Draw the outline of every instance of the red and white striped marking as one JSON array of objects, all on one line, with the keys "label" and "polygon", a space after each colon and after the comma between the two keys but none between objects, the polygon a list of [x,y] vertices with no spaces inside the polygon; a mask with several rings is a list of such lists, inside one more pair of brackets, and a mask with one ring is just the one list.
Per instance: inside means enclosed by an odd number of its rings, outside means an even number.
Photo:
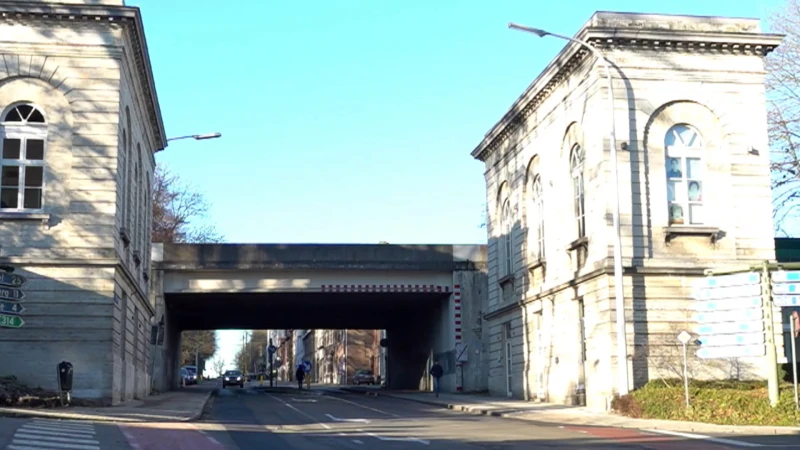
[{"label": "red and white striped marking", "polygon": [[[463,342],[462,341],[462,316],[461,293],[461,286],[456,283],[453,287],[454,310],[455,340],[456,344]],[[457,376],[456,391],[460,392],[464,389]]]},{"label": "red and white striped marking", "polygon": [[337,292],[356,293],[360,292],[365,293],[373,292],[388,293],[446,293],[450,292],[450,287],[438,285],[400,284],[387,284],[383,285],[321,285],[321,292]]}]

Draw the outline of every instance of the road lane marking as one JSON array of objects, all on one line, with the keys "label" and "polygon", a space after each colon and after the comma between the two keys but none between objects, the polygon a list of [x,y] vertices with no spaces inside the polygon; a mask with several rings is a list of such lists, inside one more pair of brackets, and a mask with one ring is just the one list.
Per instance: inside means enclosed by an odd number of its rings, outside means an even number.
[{"label": "road lane marking", "polygon": [[303,415],[319,425],[326,429],[332,429],[329,425],[318,421],[314,418],[308,414],[304,412],[290,404],[273,395],[269,394],[269,396],[288,407],[293,410]]},{"label": "road lane marking", "polygon": [[428,441],[413,437],[391,437],[381,436],[374,433],[363,431],[365,430],[358,430],[361,432],[378,439],[382,441],[387,441],[410,442],[416,442],[424,445],[428,445],[431,443]]},{"label": "road lane marking", "polygon": [[300,403],[315,403],[318,401],[315,399],[303,399],[291,398],[292,401]]},{"label": "road lane marking", "polygon": [[64,421],[33,420],[22,425],[14,434],[11,442],[6,448],[10,450],[40,450],[56,448],[63,450],[100,450],[100,443],[95,438],[94,425]]},{"label": "road lane marking", "polygon": [[764,445],[760,444],[734,440],[721,438],[717,438],[709,436],[694,434],[671,431],[663,430],[643,430],[642,431],[650,433],[669,435],[691,439],[704,440],[721,444],[732,445],[742,447],[763,447]]},{"label": "road lane marking", "polygon": [[34,448],[53,448],[57,444],[57,448],[61,449],[80,450],[100,450],[99,445],[70,444],[64,443],[57,443],[33,440],[17,439],[15,438],[12,444],[16,445],[17,444]]},{"label": "road lane marking", "polygon": [[357,444],[363,445],[364,444],[363,441],[357,439],[353,439],[352,441]]},{"label": "road lane marking", "polygon": [[374,408],[364,405],[360,404],[356,402],[344,399],[334,396],[330,396],[330,398],[347,403],[376,412],[396,418],[400,418],[402,416],[395,414],[391,413]]},{"label": "road lane marking", "polygon": [[339,422],[349,422],[362,423],[369,424],[370,422],[369,420],[365,419],[356,419],[338,418],[330,414],[325,414],[327,417],[334,421]]}]

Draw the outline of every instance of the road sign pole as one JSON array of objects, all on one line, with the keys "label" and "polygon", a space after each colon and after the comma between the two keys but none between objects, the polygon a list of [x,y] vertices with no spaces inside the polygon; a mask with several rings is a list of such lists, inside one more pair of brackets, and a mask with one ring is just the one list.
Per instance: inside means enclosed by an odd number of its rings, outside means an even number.
[{"label": "road sign pole", "polygon": [[768,386],[768,392],[771,406],[776,407],[779,401],[779,383],[777,365],[777,353],[775,340],[771,278],[768,260],[763,262],[762,269],[762,306],[764,309],[764,317],[766,338],[765,339],[766,351],[765,364]]},{"label": "road sign pole", "polygon": [[687,357],[688,349],[688,343],[691,339],[691,335],[684,330],[678,335],[678,339],[681,343],[683,347],[683,375],[684,381],[685,399],[686,407],[689,408],[690,406],[689,388],[688,381],[688,355]]},{"label": "road sign pole", "polygon": [[790,317],[790,333],[791,349],[792,359],[791,359],[793,375],[793,383],[794,395],[795,407],[797,410],[799,406],[798,393],[797,366],[796,343],[795,344],[797,330],[796,326],[795,319],[797,312],[794,312]]}]

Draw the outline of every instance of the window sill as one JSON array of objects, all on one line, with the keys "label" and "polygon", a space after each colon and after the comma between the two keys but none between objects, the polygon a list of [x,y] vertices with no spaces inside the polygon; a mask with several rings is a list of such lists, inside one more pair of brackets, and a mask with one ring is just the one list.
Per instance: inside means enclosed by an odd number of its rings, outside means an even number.
[{"label": "window sill", "polygon": [[568,244],[567,249],[568,250],[570,251],[575,250],[581,247],[588,248],[588,244],[589,240],[587,236],[584,236]]},{"label": "window sill", "polygon": [[514,276],[513,274],[509,274],[502,277],[498,280],[498,284],[500,285],[503,285],[514,280]]},{"label": "window sill", "polygon": [[526,266],[527,271],[532,271],[538,268],[547,266],[546,265],[546,259],[542,258],[538,258]]},{"label": "window sill", "polygon": [[687,226],[678,225],[674,226],[669,226],[665,228],[665,242],[669,243],[676,238],[680,236],[707,236],[712,244],[716,242],[724,235],[718,227],[700,226],[685,225]]},{"label": "window sill", "polygon": [[142,272],[142,275],[145,282],[149,282],[150,278],[149,270],[145,268]]},{"label": "window sill", "polygon": [[141,261],[142,261],[140,252],[137,250],[136,249],[133,253],[133,260],[136,266],[138,267],[141,263]]},{"label": "window sill", "polygon": [[27,212],[18,212],[0,212],[0,221],[39,221],[45,224],[49,223],[51,215],[47,213]]}]

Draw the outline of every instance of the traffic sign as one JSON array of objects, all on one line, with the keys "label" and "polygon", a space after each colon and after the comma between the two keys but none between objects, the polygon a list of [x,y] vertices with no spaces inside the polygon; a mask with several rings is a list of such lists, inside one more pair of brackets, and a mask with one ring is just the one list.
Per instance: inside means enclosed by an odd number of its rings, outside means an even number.
[{"label": "traffic sign", "polygon": [[700,312],[694,314],[695,320],[700,323],[706,324],[707,323],[734,322],[759,320],[763,319],[763,310],[759,308],[759,309],[752,308],[748,309],[724,310]]},{"label": "traffic sign", "polygon": [[752,321],[748,322],[730,322],[710,324],[703,324],[698,327],[698,333],[703,335],[716,334],[731,334],[736,333],[759,332],[764,331],[764,325],[763,321]]},{"label": "traffic sign", "polygon": [[800,294],[800,283],[778,283],[773,285],[772,289],[774,294],[779,294],[777,295],[786,294]]},{"label": "traffic sign", "polygon": [[25,299],[26,295],[22,290],[18,289],[4,287],[0,287],[0,300],[4,300],[19,301]]},{"label": "traffic sign", "polygon": [[751,272],[749,273],[742,273],[718,276],[713,276],[699,279],[695,283],[695,289],[717,288],[752,285],[758,285],[761,281],[761,273]]},{"label": "traffic sign", "polygon": [[781,283],[786,282],[800,282],[800,271],[774,271],[771,276],[773,281]]},{"label": "traffic sign", "polygon": [[773,297],[773,301],[776,306],[785,307],[800,306],[800,296],[792,295],[776,295]]},{"label": "traffic sign", "polygon": [[760,308],[762,303],[762,298],[759,296],[754,296],[752,297],[747,297],[718,300],[713,300],[697,301],[695,304],[695,309],[700,312],[715,311],[721,311],[741,309]]},{"label": "traffic sign", "polygon": [[764,344],[765,340],[764,332],[759,332],[757,333],[735,334],[702,336],[698,339],[701,346],[706,347],[720,347],[742,345],[747,345]]},{"label": "traffic sign", "polygon": [[0,327],[11,328],[21,328],[25,323],[21,317],[12,315],[0,314]]},{"label": "traffic sign", "polygon": [[271,354],[274,354],[276,352],[277,348],[276,346],[272,345],[271,344],[268,348],[268,352]]},{"label": "traffic sign", "polygon": [[688,343],[691,338],[691,334],[690,334],[684,330],[677,336],[679,341],[684,345]]},{"label": "traffic sign", "polygon": [[697,356],[702,359],[721,358],[750,357],[757,357],[764,356],[766,352],[765,345],[743,345],[741,346],[707,347],[702,348],[697,351]]},{"label": "traffic sign", "polygon": [[14,314],[18,315],[24,313],[26,309],[21,303],[10,302],[0,301],[0,314]]},{"label": "traffic sign", "polygon": [[303,362],[303,368],[306,373],[307,373],[311,372],[312,368],[312,365],[310,361],[306,360],[304,361]]},{"label": "traffic sign", "polygon": [[698,300],[715,300],[757,296],[761,295],[761,287],[760,284],[728,287],[709,288],[705,287],[695,290],[693,294],[694,298]]},{"label": "traffic sign", "polygon": [[1,272],[0,275],[0,285],[5,286],[9,286],[18,288],[23,287],[27,283],[27,279],[25,277],[18,275],[5,272]]}]

